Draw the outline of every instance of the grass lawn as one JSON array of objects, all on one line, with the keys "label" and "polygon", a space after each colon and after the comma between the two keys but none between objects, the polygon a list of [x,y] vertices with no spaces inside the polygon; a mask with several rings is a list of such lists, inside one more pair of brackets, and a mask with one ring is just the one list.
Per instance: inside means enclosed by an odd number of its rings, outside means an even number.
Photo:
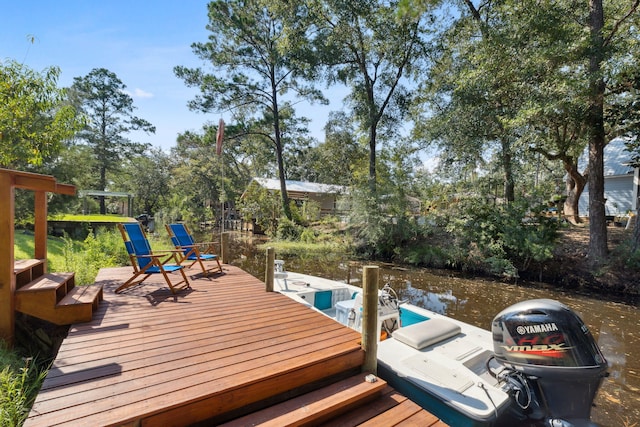
[{"label": "grass lawn", "polygon": [[[15,230],[14,241],[14,259],[30,259],[34,257],[34,246],[35,240],[33,232],[26,230]],[[48,236],[47,241],[47,255],[50,271],[55,271],[52,267],[64,265],[64,254],[63,250],[65,245],[63,238]]]},{"label": "grass lawn", "polygon": [[71,214],[57,214],[55,215],[50,215],[48,219],[54,221],[66,221],[89,222],[117,223],[124,222],[134,222],[136,219],[119,215],[101,215],[97,214],[93,215]]}]

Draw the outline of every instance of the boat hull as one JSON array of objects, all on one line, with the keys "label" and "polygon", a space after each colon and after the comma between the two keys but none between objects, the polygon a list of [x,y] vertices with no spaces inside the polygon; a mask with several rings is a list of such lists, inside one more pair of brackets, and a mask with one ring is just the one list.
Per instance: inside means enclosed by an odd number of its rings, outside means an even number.
[{"label": "boat hull", "polygon": [[[384,318],[394,321],[399,318],[402,327],[389,338],[378,343],[378,375],[399,391],[452,426],[483,426],[496,425],[497,420],[506,413],[512,402],[509,396],[494,379],[486,373],[486,362],[493,354],[490,332],[409,304],[401,304],[396,318],[379,307],[379,314]],[[274,289],[333,318],[343,324],[359,329],[360,323],[357,295],[362,289],[351,285],[296,273],[289,272],[276,277]],[[400,335],[405,335],[405,342],[400,341]],[[442,332],[432,332],[440,329],[444,325]]]},{"label": "boat hull", "polygon": [[498,413],[483,419],[475,419],[451,406],[447,405],[442,399],[429,393],[423,388],[416,385],[406,378],[399,375],[385,363],[379,361],[378,366],[378,375],[396,390],[436,416],[445,423],[450,426],[463,427],[486,427],[490,426],[495,427],[511,427],[516,426],[517,420],[507,414],[508,410],[502,410]]}]

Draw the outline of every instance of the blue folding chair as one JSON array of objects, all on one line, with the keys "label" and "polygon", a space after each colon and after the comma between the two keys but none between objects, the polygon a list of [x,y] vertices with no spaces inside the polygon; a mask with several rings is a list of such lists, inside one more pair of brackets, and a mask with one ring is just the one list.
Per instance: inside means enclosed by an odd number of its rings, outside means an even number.
[{"label": "blue folding chair", "polygon": [[[179,260],[179,264],[191,261],[188,267],[191,268],[194,264],[198,263],[204,275],[210,274],[214,272],[218,272],[222,273],[222,267],[219,260],[219,256],[213,252],[217,252],[216,251],[214,242],[208,242],[196,243],[186,225],[181,223],[166,225],[167,231],[176,249],[182,251],[182,255]],[[207,261],[215,261],[217,264],[210,268],[206,268],[204,264]]]},{"label": "blue folding chair", "polygon": [[[162,274],[172,293],[176,294],[177,290],[190,288],[190,284],[185,274],[184,269],[177,261],[178,251],[164,251],[153,253],[145,233],[140,224],[136,223],[130,223],[118,224],[121,233],[134,270],[133,276],[122,285],[115,290],[116,294],[129,287],[139,284],[153,274]],[[182,278],[173,284],[168,273],[179,272]],[[173,259],[177,264],[166,264]]]}]

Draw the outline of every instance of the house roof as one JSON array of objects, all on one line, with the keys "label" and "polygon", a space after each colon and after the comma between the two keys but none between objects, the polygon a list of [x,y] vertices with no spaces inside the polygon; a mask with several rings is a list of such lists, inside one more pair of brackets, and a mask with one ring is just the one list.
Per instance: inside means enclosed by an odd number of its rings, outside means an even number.
[{"label": "house roof", "polygon": [[[338,185],[326,184],[289,180],[285,180],[288,193],[289,192],[314,193],[319,194],[339,194],[347,192],[347,187]],[[278,179],[262,178],[253,178],[257,183],[268,190],[279,191],[280,189],[280,182]]]},{"label": "house roof", "polygon": [[[628,138],[615,138],[608,143],[604,148],[603,156],[604,160],[604,176],[620,176],[633,174],[634,168],[630,165],[631,157],[631,153],[626,150],[625,144],[628,140]],[[580,159],[580,164],[586,166],[588,163],[588,147],[586,147]]]}]

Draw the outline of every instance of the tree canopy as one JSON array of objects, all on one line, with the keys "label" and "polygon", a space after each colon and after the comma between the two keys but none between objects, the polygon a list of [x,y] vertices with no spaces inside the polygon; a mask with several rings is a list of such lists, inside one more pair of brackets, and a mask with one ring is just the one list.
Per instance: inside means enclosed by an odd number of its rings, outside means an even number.
[{"label": "tree canopy", "polygon": [[72,105],[65,103],[66,91],[57,87],[60,70],[55,67],[50,67],[39,73],[17,62],[9,60],[0,62],[0,166],[13,168],[24,167],[29,164],[40,165],[46,157],[56,155],[61,149],[65,140],[72,137],[81,124]]},{"label": "tree canopy", "polygon": [[[103,68],[96,68],[84,77],[76,77],[70,91],[70,97],[73,103],[86,116],[86,125],[77,135],[78,139],[91,148],[95,163],[96,189],[104,191],[109,185],[108,174],[116,172],[121,166],[123,161],[135,154],[139,154],[149,147],[145,144],[131,142],[125,135],[131,131],[138,130],[154,133],[156,128],[145,120],[134,115],[135,108],[132,97],[125,92],[126,86],[113,72]],[[104,196],[100,200],[100,210],[102,214],[106,213],[106,208]]]},{"label": "tree canopy", "polygon": [[[273,148],[276,159],[277,174],[280,179],[283,211],[290,220],[291,215],[286,187],[286,173],[283,155],[287,139],[284,135],[287,120],[294,117],[292,99],[322,100],[321,94],[305,83],[292,52],[284,46],[283,20],[268,8],[268,3],[259,0],[243,1],[230,0],[209,2],[209,42],[199,42],[192,45],[196,55],[210,63],[213,72],[179,66],[175,67],[175,73],[189,86],[199,87],[201,93],[189,104],[192,109],[207,112],[232,112],[235,119],[243,125],[236,128],[242,135],[228,135],[232,138],[243,135],[263,141]],[[288,126],[289,131],[293,130],[295,126]]]}]

